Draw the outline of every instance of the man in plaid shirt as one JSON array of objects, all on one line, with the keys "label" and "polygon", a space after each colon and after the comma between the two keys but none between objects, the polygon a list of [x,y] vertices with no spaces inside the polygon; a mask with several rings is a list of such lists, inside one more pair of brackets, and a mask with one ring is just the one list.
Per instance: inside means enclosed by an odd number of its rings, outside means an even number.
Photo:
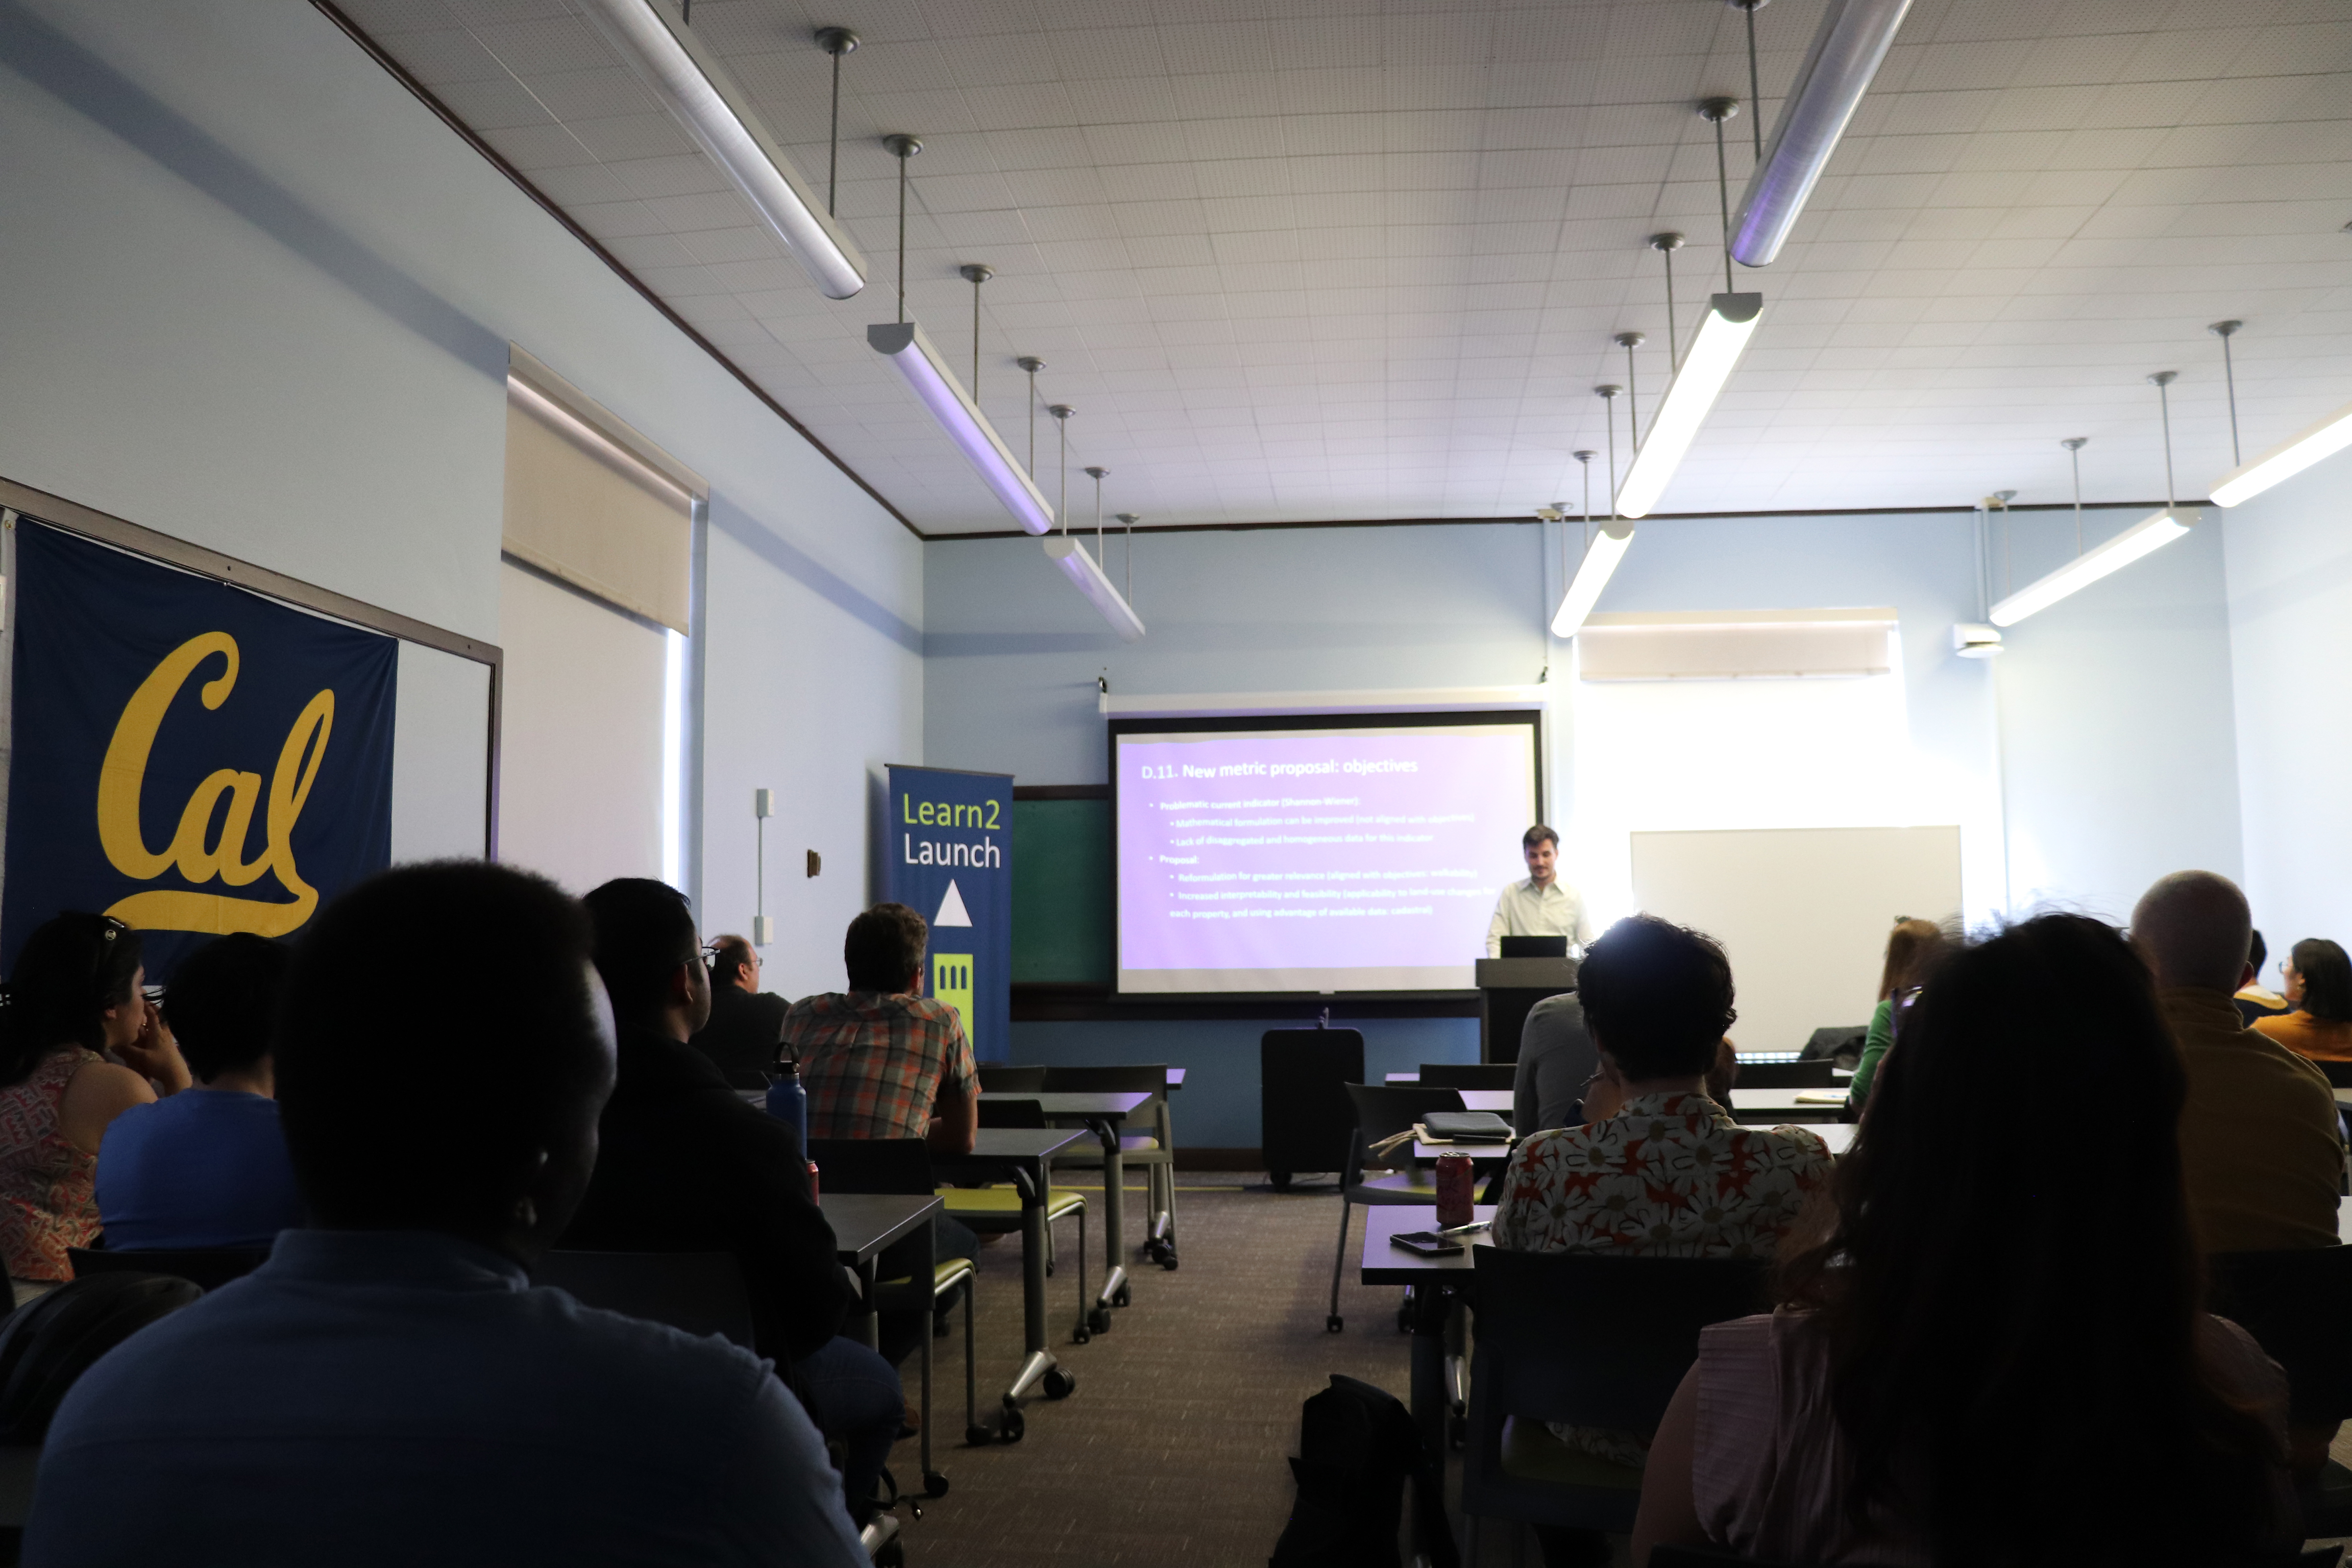
[{"label": "man in plaid shirt", "polygon": [[852,921],[844,945],[850,991],[810,996],[793,1005],[784,1018],[781,1055],[795,1058],[807,1095],[810,1138],[923,1138],[935,1152],[970,1153],[977,1127],[978,1079],[972,1048],[952,1007],[920,994],[928,927],[921,915],[901,904],[884,902]]}]

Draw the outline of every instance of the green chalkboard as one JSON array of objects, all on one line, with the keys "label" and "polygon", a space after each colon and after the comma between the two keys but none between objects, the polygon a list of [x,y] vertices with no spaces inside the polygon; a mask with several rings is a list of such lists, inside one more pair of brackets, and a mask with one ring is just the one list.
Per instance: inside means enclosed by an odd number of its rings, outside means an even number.
[{"label": "green chalkboard", "polygon": [[1017,795],[1013,808],[1013,907],[1012,983],[1108,985],[1112,982],[1112,868],[1109,842],[1110,802],[1107,799],[1020,799]]}]

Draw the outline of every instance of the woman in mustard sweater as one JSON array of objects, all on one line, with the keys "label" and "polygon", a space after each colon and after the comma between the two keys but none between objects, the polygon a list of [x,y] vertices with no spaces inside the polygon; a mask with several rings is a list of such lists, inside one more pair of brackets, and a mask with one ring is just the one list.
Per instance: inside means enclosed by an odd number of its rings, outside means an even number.
[{"label": "woman in mustard sweater", "polygon": [[2294,1010],[2283,1015],[2256,1018],[2254,1029],[2307,1058],[2324,1061],[2352,1061],[2352,962],[2342,946],[2328,939],[2312,938],[2296,942],[2281,967],[2286,999]]}]

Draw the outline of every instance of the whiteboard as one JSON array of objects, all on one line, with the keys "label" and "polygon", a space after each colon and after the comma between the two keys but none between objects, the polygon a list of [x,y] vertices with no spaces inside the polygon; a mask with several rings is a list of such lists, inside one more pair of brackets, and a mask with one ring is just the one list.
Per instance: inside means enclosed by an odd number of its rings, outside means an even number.
[{"label": "whiteboard", "polygon": [[1633,889],[1639,910],[1706,932],[1724,943],[1733,970],[1738,1016],[1731,1036],[1742,1052],[1800,1049],[1817,1027],[1865,1025],[1874,1008],[1887,934],[1897,919],[1954,920],[1961,910],[1960,828],[1938,826],[1766,829],[1632,833]]}]

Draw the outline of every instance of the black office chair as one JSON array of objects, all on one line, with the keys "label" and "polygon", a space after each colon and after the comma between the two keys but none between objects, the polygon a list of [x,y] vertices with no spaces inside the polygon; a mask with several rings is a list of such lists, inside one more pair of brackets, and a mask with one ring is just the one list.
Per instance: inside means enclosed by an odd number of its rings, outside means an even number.
[{"label": "black office chair", "polygon": [[2352,1061],[2330,1060],[2319,1060],[2315,1063],[2322,1069],[2332,1086],[2338,1089],[2352,1088]]},{"label": "black office chair", "polygon": [[533,1284],[563,1289],[583,1305],[669,1326],[696,1336],[719,1335],[747,1350],[753,1349],[754,1323],[749,1292],[737,1258],[725,1252],[683,1253],[574,1251],[558,1249],[544,1254],[530,1271]]},{"label": "black office chair", "polygon": [[[2237,1322],[2285,1373],[2290,1384],[2291,1419],[2299,1426],[2326,1426],[2352,1417],[2352,1341],[2344,1329],[2352,1319],[2352,1247],[2337,1247],[2286,1251],[2221,1253],[2208,1257],[2208,1310]],[[2332,1459],[2299,1490],[2306,1539],[2352,1536],[2352,1470]]]},{"label": "black office chair", "polygon": [[1836,1076],[1836,1063],[1829,1059],[1763,1062],[1744,1060],[1738,1067],[1737,1086],[1742,1088],[1770,1089],[1831,1089],[1848,1081]]},{"label": "black office chair", "polygon": [[1349,1027],[1266,1030],[1261,1037],[1261,1152],[1276,1192],[1289,1192],[1296,1173],[1342,1170],[1352,1128],[1352,1112],[1342,1086],[1364,1080],[1364,1041],[1361,1032]]},{"label": "black office chair", "polygon": [[1019,1091],[1036,1092],[1043,1090],[1050,1068],[1043,1066],[1024,1066],[982,1064],[980,1068],[981,1088],[983,1092]]},{"label": "black office chair", "polygon": [[1632,1529],[1643,1473],[1583,1454],[1552,1436],[1548,1422],[1647,1433],[1654,1431],[1696,1353],[1699,1331],[1706,1325],[1767,1310],[1765,1261],[1750,1258],[1678,1258],[1526,1253],[1483,1246],[1475,1250],[1473,1294],[1477,1329],[1459,1506],[1474,1521],[1470,1560],[1477,1561],[1476,1521],[1485,1517],[1617,1533]]},{"label": "black office chair", "polygon": [[1517,1063],[1439,1064],[1424,1063],[1419,1066],[1418,1078],[1420,1086],[1479,1090],[1510,1090],[1516,1087]]},{"label": "black office chair", "polygon": [[[931,1227],[927,1225],[918,1235],[887,1248],[877,1261],[876,1310],[919,1312],[929,1319],[960,1285],[963,1289],[967,1417],[966,1442],[973,1447],[987,1444],[993,1435],[977,1420],[974,1318],[975,1262],[969,1258],[938,1260]],[[880,1140],[811,1140],[811,1158],[818,1163],[825,1185],[833,1192],[928,1196],[937,1190],[928,1149],[919,1138]],[[936,1499],[949,1491],[949,1479],[933,1467],[930,1440],[933,1373],[932,1334],[920,1336],[920,1461],[927,1494]]]},{"label": "black office chair", "polygon": [[269,1247],[235,1247],[181,1249],[116,1249],[68,1247],[68,1260],[77,1279],[104,1273],[142,1273],[166,1275],[188,1280],[207,1292],[254,1271],[269,1256]]},{"label": "black office chair", "polygon": [[[1087,1291],[1087,1194],[1079,1190],[1052,1187],[1052,1161],[1048,1159],[1045,1210],[1048,1275],[1055,1271],[1058,1251],[1052,1226],[1059,1219],[1075,1216],[1078,1223],[1078,1255],[1079,1318],[1073,1333],[1074,1343],[1087,1343],[1096,1332],[1107,1332],[1113,1324],[1110,1310],[1093,1303]],[[950,1215],[980,1234],[1018,1234],[1022,1227],[1020,1194],[1011,1185],[998,1184],[980,1188],[943,1186],[937,1189]],[[981,1127],[1044,1130],[1048,1125],[1039,1101],[1013,1100],[980,1102],[979,1109]],[[1049,1395],[1064,1375],[1058,1372],[1046,1374]]]},{"label": "black office chair", "polygon": [[1364,1165],[1367,1150],[1382,1140],[1408,1131],[1432,1112],[1463,1110],[1462,1096],[1456,1089],[1419,1086],[1372,1086],[1352,1083],[1344,1085],[1356,1121],[1346,1152],[1341,1177],[1342,1211],[1332,1279],[1327,1331],[1342,1332],[1345,1321],[1339,1310],[1339,1292],[1345,1267],[1352,1205],[1429,1205],[1437,1202],[1433,1173],[1415,1166],[1409,1148],[1393,1159],[1400,1173],[1367,1179]]}]

